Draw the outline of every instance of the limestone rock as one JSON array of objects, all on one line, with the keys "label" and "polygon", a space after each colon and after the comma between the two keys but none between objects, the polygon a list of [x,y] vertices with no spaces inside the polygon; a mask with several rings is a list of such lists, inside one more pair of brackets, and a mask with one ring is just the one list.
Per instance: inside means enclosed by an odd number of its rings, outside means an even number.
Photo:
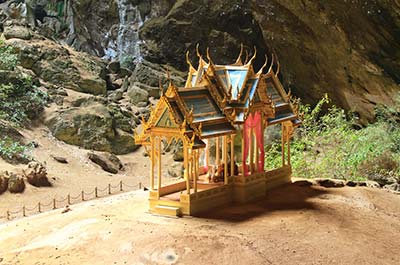
[{"label": "limestone rock", "polygon": [[68,164],[68,162],[66,158],[58,156],[52,156],[53,159],[58,162],[62,164]]},{"label": "limestone rock", "polygon": [[319,185],[328,188],[338,188],[343,187],[345,186],[345,182],[343,180],[333,179],[315,179],[315,182]]},{"label": "limestone rock", "polygon": [[21,26],[10,26],[4,28],[4,37],[7,39],[11,39],[13,38],[25,40],[29,40],[33,37],[32,36],[28,28]]},{"label": "limestone rock", "polygon": [[10,173],[10,176],[8,182],[8,190],[12,193],[22,193],[25,189],[25,183],[23,177],[13,173]]},{"label": "limestone rock", "polygon": [[4,193],[8,189],[9,173],[6,171],[2,171],[4,172],[0,172],[0,194]]},{"label": "limestone rock", "polygon": [[104,95],[106,92],[107,91],[106,82],[105,80],[98,78],[95,77],[91,78],[82,78],[82,79],[79,84],[80,90],[82,92],[91,94],[96,95]]},{"label": "limestone rock", "polygon": [[134,141],[131,122],[132,118],[130,117],[117,106],[107,105],[94,99],[85,99],[78,102],[74,103],[74,107],[68,108],[52,115],[46,122],[46,123],[53,135],[58,139],[70,144],[80,146],[84,148],[100,151],[111,152],[117,154],[125,154],[133,151],[138,148]]},{"label": "limestone rock", "polygon": [[46,186],[46,187],[51,186],[51,184],[47,176],[47,171],[46,167],[42,164],[38,162],[34,161],[33,161],[28,164],[28,165],[27,169],[23,170],[23,173],[28,183],[32,185],[37,187],[41,187]]},{"label": "limestone rock", "polygon": [[392,191],[399,192],[400,192],[400,184],[398,183],[392,183],[394,184],[386,185],[382,188]]},{"label": "limestone rock", "polygon": [[173,163],[172,165],[168,167],[168,173],[171,177],[176,178],[182,178],[183,176],[183,172],[184,168],[182,163]]},{"label": "limestone rock", "polygon": [[136,105],[141,102],[148,102],[149,96],[148,92],[134,85],[128,88],[127,96],[128,95],[130,99],[130,102],[134,105]]},{"label": "limestone rock", "polygon": [[119,170],[123,169],[123,166],[119,158],[114,155],[110,154],[102,154],[88,153],[88,158],[94,163],[98,165],[105,171],[114,174],[118,173]]}]

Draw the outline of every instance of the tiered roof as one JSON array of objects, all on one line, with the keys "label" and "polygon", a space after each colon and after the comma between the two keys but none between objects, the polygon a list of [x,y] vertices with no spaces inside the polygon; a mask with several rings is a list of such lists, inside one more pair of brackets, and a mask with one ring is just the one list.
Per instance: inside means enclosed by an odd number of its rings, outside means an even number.
[{"label": "tiered roof", "polygon": [[[137,141],[143,142],[146,137],[142,136],[154,128],[163,129],[176,129],[199,145],[203,146],[201,139],[236,133],[235,126],[242,124],[250,113],[256,111],[262,111],[268,124],[273,124],[290,121],[297,126],[300,122],[297,111],[297,107],[290,99],[290,93],[286,93],[278,77],[280,66],[274,55],[268,71],[263,73],[268,63],[267,57],[264,64],[258,72],[254,72],[253,63],[256,57],[256,51],[251,59],[242,63],[243,47],[234,65],[220,65],[214,64],[207,49],[207,63],[197,50],[199,64],[196,70],[188,59],[189,53],[186,57],[189,67],[188,77],[184,88],[178,88],[171,81],[166,91],[161,87],[162,93],[160,100],[152,112],[148,121],[144,123],[144,129],[141,137],[137,136]],[[277,64],[276,72],[272,69]]]}]

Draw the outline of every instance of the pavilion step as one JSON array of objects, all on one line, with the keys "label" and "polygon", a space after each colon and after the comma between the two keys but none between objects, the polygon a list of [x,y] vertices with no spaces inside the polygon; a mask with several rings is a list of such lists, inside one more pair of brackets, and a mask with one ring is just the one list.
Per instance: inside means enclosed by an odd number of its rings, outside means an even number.
[{"label": "pavilion step", "polygon": [[179,207],[170,206],[164,205],[159,205],[155,206],[156,213],[160,214],[161,215],[175,216],[179,216],[181,215],[181,211]]}]

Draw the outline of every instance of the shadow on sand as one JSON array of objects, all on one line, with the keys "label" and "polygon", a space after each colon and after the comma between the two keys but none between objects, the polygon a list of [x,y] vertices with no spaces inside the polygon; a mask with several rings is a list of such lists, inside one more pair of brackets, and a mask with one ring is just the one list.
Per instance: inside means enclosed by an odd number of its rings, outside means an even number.
[{"label": "shadow on sand", "polygon": [[319,210],[309,199],[320,196],[320,195],[330,193],[330,191],[320,186],[313,185],[309,182],[305,181],[298,181],[296,182],[284,185],[268,192],[266,196],[256,201],[243,204],[234,204],[214,209],[210,211],[199,214],[195,217],[219,220],[230,222],[242,222],[259,216],[263,216],[278,211],[290,211],[313,210]]}]

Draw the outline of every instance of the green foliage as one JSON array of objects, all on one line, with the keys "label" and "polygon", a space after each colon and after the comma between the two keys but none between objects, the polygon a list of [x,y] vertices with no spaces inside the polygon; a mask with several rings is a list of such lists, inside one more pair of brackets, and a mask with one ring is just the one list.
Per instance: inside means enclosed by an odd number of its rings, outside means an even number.
[{"label": "green foliage", "polygon": [[25,163],[31,160],[31,158],[28,153],[32,148],[32,146],[30,145],[25,145],[6,136],[5,137],[1,136],[3,137],[0,140],[0,157],[1,157],[7,161],[14,163],[16,162],[20,162]]},{"label": "green foliage", "polygon": [[[291,143],[291,160],[295,176],[306,178],[338,178],[356,180],[378,175],[383,176],[394,176],[400,173],[399,163],[400,159],[400,121],[399,116],[400,100],[392,107],[380,107],[377,111],[378,121],[361,129],[355,129],[353,125],[355,121],[353,117],[346,115],[345,111],[334,106],[330,107],[326,113],[322,114],[323,106],[331,102],[326,95],[314,108],[308,105],[300,106],[300,112],[304,112],[303,124],[297,131]],[[267,147],[266,162],[268,168],[281,167],[281,145],[279,140]],[[392,157],[391,163],[387,164],[380,163],[382,166],[369,166],[377,163],[385,157]]]},{"label": "green foliage", "polygon": [[43,110],[46,103],[48,99],[48,95],[44,92],[37,88],[32,82],[31,77],[22,77],[20,81],[15,84],[0,84],[0,119],[2,119],[10,121],[17,125],[21,125],[29,119],[33,119],[37,117]]},{"label": "green foliage", "polygon": [[14,70],[19,60],[18,61],[18,56],[14,51],[14,50],[11,46],[5,45],[4,41],[0,39],[0,70]]}]

